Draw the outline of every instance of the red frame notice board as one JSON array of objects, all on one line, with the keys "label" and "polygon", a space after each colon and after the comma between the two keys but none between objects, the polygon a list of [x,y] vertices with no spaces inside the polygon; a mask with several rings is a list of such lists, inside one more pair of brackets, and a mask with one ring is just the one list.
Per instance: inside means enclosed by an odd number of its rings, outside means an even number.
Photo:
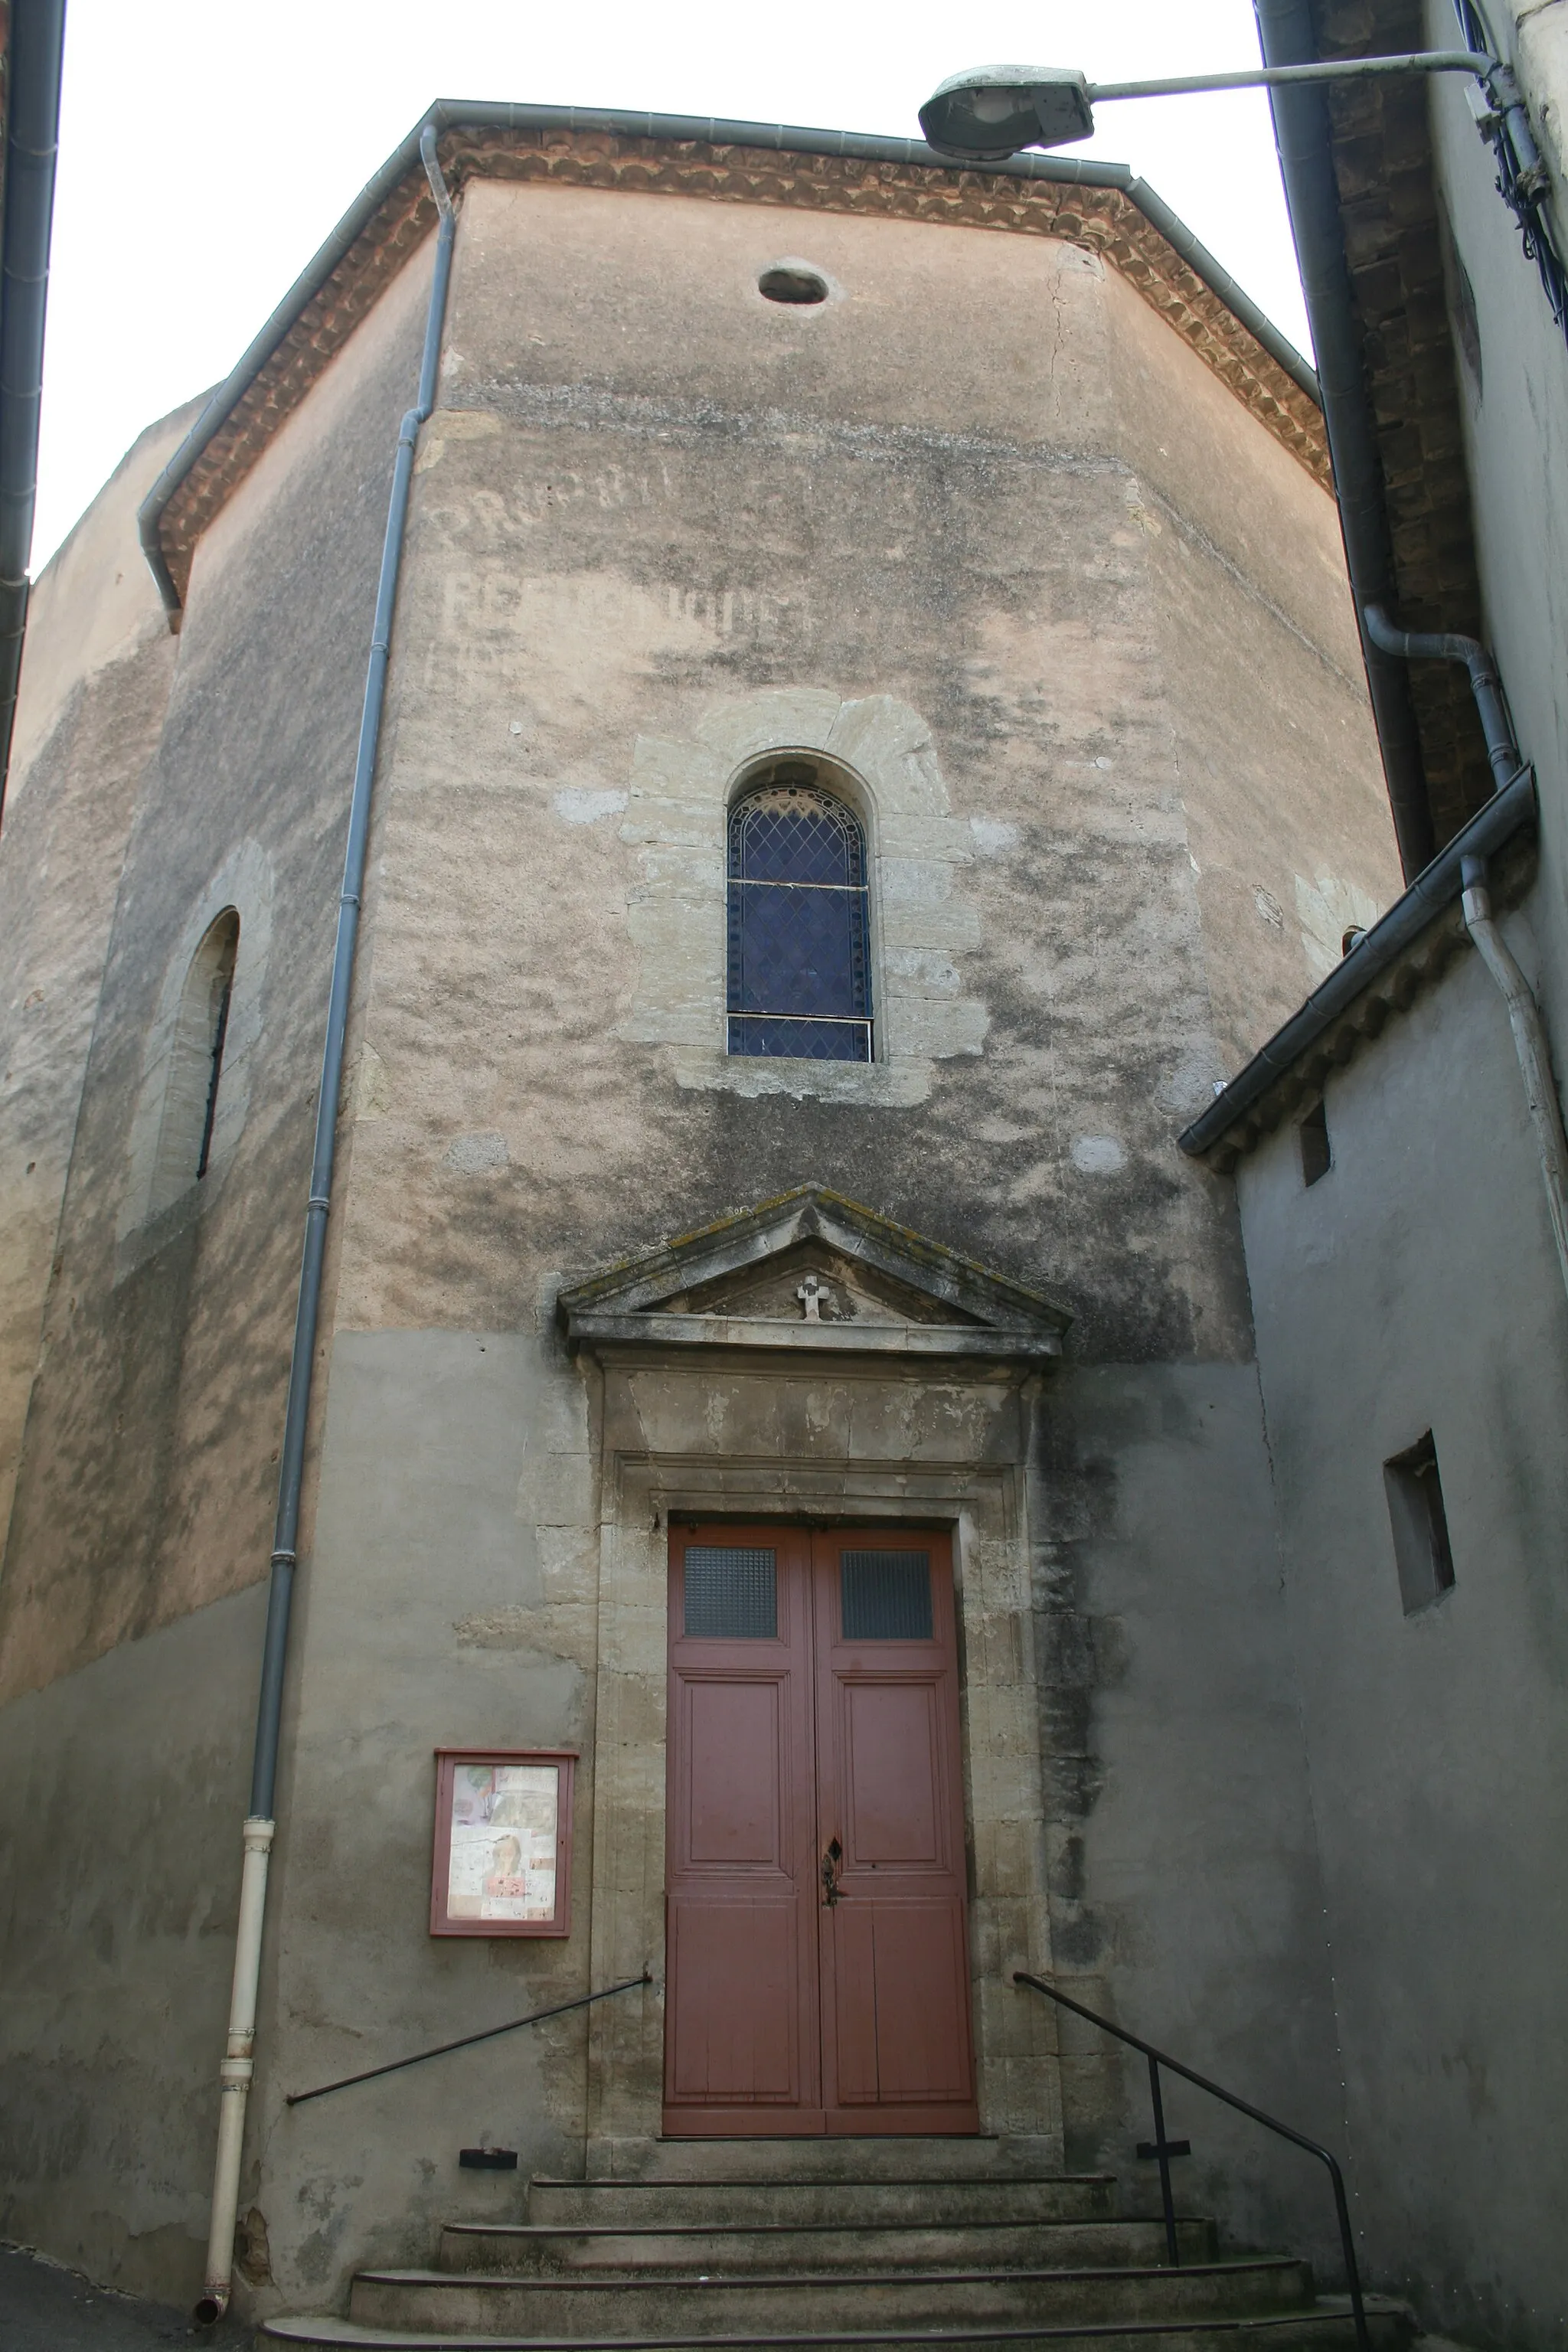
[{"label": "red frame notice board", "polygon": [[486,1748],[437,1749],[437,1788],[430,1933],[438,1936],[564,1937],[569,1934],[575,1751]]}]

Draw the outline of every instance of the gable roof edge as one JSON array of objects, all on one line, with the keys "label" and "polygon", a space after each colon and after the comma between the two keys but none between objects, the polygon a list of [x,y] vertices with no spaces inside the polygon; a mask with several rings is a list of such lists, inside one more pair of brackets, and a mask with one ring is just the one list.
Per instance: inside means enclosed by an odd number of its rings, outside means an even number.
[{"label": "gable roof edge", "polygon": [[435,224],[419,156],[424,130],[606,135],[920,168],[941,173],[953,187],[975,181],[1039,183],[1112,191],[1134,205],[1173,252],[1295,386],[1321,409],[1319,383],[1311,366],[1154,191],[1127,166],[1055,155],[1020,154],[1003,163],[956,165],[920,141],[724,119],[489,101],[437,100],[374,173],[225,378],[211,393],[192,430],[151,488],[139,511],[140,541],[174,629],[178,629],[184,601],[165,544],[164,514],[231,415],[377,217],[408,185],[403,220],[388,224],[402,261]]}]

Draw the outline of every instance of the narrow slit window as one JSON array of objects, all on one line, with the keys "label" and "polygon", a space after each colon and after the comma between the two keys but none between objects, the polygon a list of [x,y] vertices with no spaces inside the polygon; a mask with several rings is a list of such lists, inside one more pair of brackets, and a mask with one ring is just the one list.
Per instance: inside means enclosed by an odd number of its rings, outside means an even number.
[{"label": "narrow slit window", "polygon": [[864,830],[851,811],[820,786],[810,764],[782,764],[763,786],[747,793],[731,813],[728,856],[728,1051],[732,1055],[869,1062],[873,1057],[868,872]]},{"label": "narrow slit window", "polygon": [[1413,1447],[1384,1463],[1384,1470],[1403,1607],[1407,1616],[1429,1606],[1453,1587],[1457,1580],[1434,1438],[1429,1430]]},{"label": "narrow slit window", "polygon": [[1304,1186],[1310,1188],[1329,1172],[1332,1160],[1324,1101],[1321,1098],[1299,1123],[1299,1139]]},{"label": "narrow slit window", "polygon": [[930,1641],[934,1638],[929,1553],[878,1550],[843,1550],[840,1559],[841,1627],[844,1641]]},{"label": "narrow slit window", "polygon": [[194,954],[184,984],[169,1050],[152,1204],[160,1211],[208,1174],[221,1137],[222,1084],[240,929],[238,913],[230,907],[211,924]]},{"label": "narrow slit window", "polygon": [[685,1551],[683,1580],[683,1632],[687,1638],[776,1640],[777,1636],[776,1552],[771,1548],[690,1546]]}]

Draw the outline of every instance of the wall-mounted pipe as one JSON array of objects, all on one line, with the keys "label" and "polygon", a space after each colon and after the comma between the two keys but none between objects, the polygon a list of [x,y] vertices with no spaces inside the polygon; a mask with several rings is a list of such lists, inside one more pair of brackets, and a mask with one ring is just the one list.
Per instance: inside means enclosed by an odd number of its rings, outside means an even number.
[{"label": "wall-mounted pipe", "polygon": [[29,595],[28,575],[35,506],[43,359],[65,22],[65,0],[16,0],[11,11],[8,105],[5,126],[4,237],[0,248],[0,810],[3,814]]},{"label": "wall-mounted pipe", "polygon": [[1552,1067],[1550,1046],[1541,1013],[1525,977],[1492,917],[1486,858],[1467,857],[1463,862],[1463,913],[1468,934],[1505,1001],[1533,1126],[1561,1275],[1568,1291],[1568,1140]]},{"label": "wall-mounted pipe", "polygon": [[419,429],[435,405],[455,235],[455,214],[437,159],[436,127],[426,125],[419,150],[440,217],[416,401],[401,421],[382,556],[353,781],[316,1118],[315,1139],[286,1408],[248,1816],[244,1828],[245,1861],[222,2087],[205,2284],[195,2316],[210,2325],[228,2305],[246,2115],[254,2066],[256,1995],[265,1916],[268,1855],[273,1837],[280,1726],[308,1426],[344,1051],[366,856],[369,820],[405,523]]},{"label": "wall-mounted pipe", "polygon": [[1489,650],[1479,640],[1457,633],[1411,633],[1396,627],[1381,606],[1373,603],[1364,607],[1363,617],[1369,637],[1383,652],[1405,659],[1449,660],[1466,667],[1487,746],[1497,791],[1504,790],[1524,763],[1515,740],[1497,668]]},{"label": "wall-mounted pipe", "polygon": [[[1486,855],[1468,854],[1461,858],[1462,909],[1468,935],[1504,999],[1531,1113],[1562,1279],[1568,1291],[1568,1146],[1545,1024],[1528,982],[1492,917]],[[1448,660],[1466,667],[1500,794],[1529,771],[1515,740],[1497,668],[1488,649],[1478,640],[1458,633],[1413,633],[1400,630],[1379,606],[1371,605],[1363,614],[1369,635],[1385,653],[1405,659]]]}]

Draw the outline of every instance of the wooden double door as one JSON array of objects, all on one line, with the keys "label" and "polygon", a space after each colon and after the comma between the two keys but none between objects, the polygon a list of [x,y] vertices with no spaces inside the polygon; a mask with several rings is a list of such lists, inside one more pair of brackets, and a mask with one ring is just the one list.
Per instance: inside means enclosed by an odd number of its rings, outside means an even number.
[{"label": "wooden double door", "polygon": [[954,1601],[949,1538],[943,1531],[815,1529],[763,1523],[671,1528],[667,1906],[667,2011],[664,2131],[673,2137],[977,2131],[971,2030]]}]

